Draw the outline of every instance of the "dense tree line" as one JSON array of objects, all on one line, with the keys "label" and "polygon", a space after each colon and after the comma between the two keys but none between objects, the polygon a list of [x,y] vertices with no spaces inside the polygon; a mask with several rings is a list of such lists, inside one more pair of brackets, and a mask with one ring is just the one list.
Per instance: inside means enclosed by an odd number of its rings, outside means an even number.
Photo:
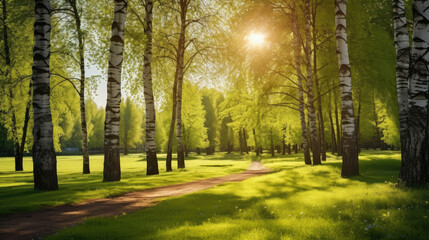
[{"label": "dense tree line", "polygon": [[[185,159],[191,154],[212,154],[219,151],[276,155],[302,151],[304,164],[319,165],[328,159],[325,154],[329,151],[343,158],[342,177],[359,175],[358,155],[362,148],[386,149],[401,147],[403,153],[400,182],[408,186],[417,186],[427,183],[429,170],[427,110],[426,27],[426,1],[415,1],[411,44],[406,12],[410,5],[402,0],[393,0],[393,17],[385,12],[392,12],[391,1],[301,0],[213,1],[191,0],[159,1],[145,0],[86,1],[82,0],[2,0],[0,140],[3,144],[1,154],[14,153],[17,171],[23,170],[22,158],[25,152],[33,154],[35,189],[49,190],[58,188],[56,176],[56,152],[78,148],[83,157],[83,174],[90,174],[90,151],[104,152],[104,182],[121,180],[120,153],[127,154],[133,150],[146,152],[147,175],[159,174],[157,153],[166,153],[166,170],[172,171],[173,153],[176,153],[177,168],[185,168]],[[107,106],[99,106],[93,100],[93,95],[99,84],[107,85]],[[104,76],[87,77],[89,66],[99,68]],[[397,87],[395,89],[395,66]]]}]

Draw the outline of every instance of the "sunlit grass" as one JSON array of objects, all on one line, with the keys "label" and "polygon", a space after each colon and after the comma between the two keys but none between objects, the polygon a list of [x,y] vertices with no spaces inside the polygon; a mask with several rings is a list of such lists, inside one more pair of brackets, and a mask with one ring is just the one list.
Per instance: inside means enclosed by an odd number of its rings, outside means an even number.
[{"label": "sunlit grass", "polygon": [[165,155],[159,155],[160,176],[146,176],[146,162],[142,154],[133,154],[121,157],[122,181],[116,182],[102,183],[103,155],[90,156],[91,174],[87,175],[82,175],[82,156],[58,156],[57,160],[59,185],[60,190],[49,192],[35,192],[33,189],[32,158],[27,156],[24,160],[24,172],[14,172],[14,158],[0,158],[0,215],[33,210],[48,206],[53,206],[82,201],[88,199],[107,197],[119,195],[123,193],[190,181],[235,173],[245,170],[250,165],[250,158],[238,155],[217,153],[209,156],[202,156],[192,155],[186,162],[186,169],[177,171],[176,162],[173,160],[173,172],[165,173]]},{"label": "sunlit grass", "polygon": [[119,217],[90,219],[75,227],[61,231],[48,239],[259,239],[414,239],[429,239],[429,188],[413,190],[397,189],[395,185],[400,165],[400,154],[393,152],[362,152],[360,163],[361,176],[350,179],[340,179],[340,158],[330,156],[324,165],[315,167],[304,166],[301,155],[292,155],[286,158],[282,157],[272,158],[264,157],[263,161],[265,165],[275,170],[273,174],[252,178],[239,183],[228,183],[215,188],[184,196],[165,200],[157,206]]}]

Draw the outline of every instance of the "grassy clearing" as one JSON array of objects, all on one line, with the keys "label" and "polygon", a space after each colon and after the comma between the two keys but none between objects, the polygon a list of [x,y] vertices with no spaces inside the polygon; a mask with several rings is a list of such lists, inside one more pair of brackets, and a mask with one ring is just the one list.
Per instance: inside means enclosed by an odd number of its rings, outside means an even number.
[{"label": "grassy clearing", "polygon": [[178,171],[175,167],[176,162],[173,162],[173,172],[165,173],[165,155],[159,155],[160,175],[156,176],[146,176],[146,163],[142,154],[133,154],[121,157],[122,179],[120,182],[102,183],[103,155],[90,156],[92,174],[88,175],[82,175],[82,156],[61,156],[57,157],[58,167],[59,190],[50,192],[34,192],[33,187],[32,162],[31,156],[24,159],[24,172],[14,172],[14,158],[0,158],[0,215],[9,214],[17,212],[36,210],[48,206],[54,206],[82,201],[88,199],[100,198],[119,195],[128,192],[168,185],[178,183],[230,174],[242,171],[246,169],[250,163],[250,158],[238,155],[224,154],[219,153],[209,156],[191,156],[186,162],[186,169]]},{"label": "grassy clearing", "polygon": [[90,219],[75,227],[63,230],[47,239],[259,239],[414,239],[429,239],[429,189],[405,190],[396,188],[395,184],[400,164],[400,156],[398,152],[363,152],[360,158],[361,176],[351,179],[340,179],[340,159],[330,156],[326,164],[317,167],[303,166],[301,155],[292,155],[285,158],[263,158],[264,164],[277,172],[238,183],[228,183],[215,188],[184,196],[165,200],[155,207],[118,217]]}]

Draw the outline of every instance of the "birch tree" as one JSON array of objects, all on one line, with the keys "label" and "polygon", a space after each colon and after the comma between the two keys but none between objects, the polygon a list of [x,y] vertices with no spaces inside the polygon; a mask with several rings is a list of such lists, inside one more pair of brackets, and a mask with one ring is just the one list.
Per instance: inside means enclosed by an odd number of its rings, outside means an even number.
[{"label": "birch tree", "polygon": [[[429,30],[429,1],[421,0],[415,0],[413,7],[413,42],[409,67],[408,112],[407,119],[408,117],[405,139],[400,141],[403,143],[403,157],[399,179],[399,183],[411,187],[420,186],[429,182],[429,165],[428,132],[428,95],[429,71],[428,67],[429,63],[429,35],[427,34]],[[406,38],[403,34],[397,35],[400,28],[397,20],[395,20],[395,32],[398,37]],[[403,5],[399,2],[397,10],[399,17],[403,11],[400,10]],[[400,91],[402,91],[403,79],[400,80],[401,86]],[[404,116],[401,113],[401,122]],[[401,101],[399,105],[403,108],[402,103]],[[401,61],[397,64],[404,64]],[[399,54],[398,57],[403,57]],[[405,44],[402,45],[406,48]]]},{"label": "birch tree", "polygon": [[152,30],[153,12],[153,0],[145,0],[145,9],[146,15],[145,19],[146,25],[144,30],[147,40],[144,56],[143,85],[144,83],[144,93],[146,109],[146,147],[147,175],[154,175],[159,174],[157,157],[156,146],[156,140],[155,127],[156,125],[155,108],[153,92],[152,83],[152,72],[151,68],[152,60],[152,44],[153,34]]},{"label": "birch tree", "polygon": [[311,13],[310,0],[305,0],[304,13],[306,22],[305,27],[306,42],[305,43],[305,50],[307,70],[306,81],[307,79],[307,90],[308,110],[310,130],[311,144],[311,148],[313,156],[313,165],[321,165],[319,141],[317,134],[317,130],[316,119],[313,90],[313,80],[312,57],[312,51],[311,46],[312,42],[311,29]]},{"label": "birch tree", "polygon": [[104,164],[103,181],[119,181],[121,177],[120,160],[119,124],[120,120],[121,85],[121,80],[124,44],[124,35],[127,7],[127,0],[114,0],[114,17],[112,25],[112,34],[110,48],[110,53],[108,71],[107,94],[107,98],[104,143]]},{"label": "birch tree", "polygon": [[49,63],[50,57],[50,41],[51,19],[51,9],[49,0],[35,0],[35,6],[36,20],[34,24],[34,34],[35,40],[33,54],[33,109],[34,123],[33,134],[34,138],[33,149],[33,163],[34,185],[35,190],[54,190],[58,189],[56,157],[53,141],[53,128],[51,111],[50,106],[50,85],[49,87],[50,73]]},{"label": "birch tree", "polygon": [[346,19],[347,5],[347,0],[335,0],[335,21],[336,31],[337,53],[339,64],[339,80],[341,95],[342,130],[343,136],[343,153],[342,160],[343,160],[341,176],[344,177],[349,177],[359,175],[358,156],[356,145],[356,134],[354,110],[352,92],[351,71],[348,51]]},{"label": "birch tree", "polygon": [[409,36],[407,26],[407,21],[405,9],[404,0],[393,0],[393,12],[394,34],[396,54],[396,80],[398,101],[399,113],[400,133],[402,150],[406,152],[403,141],[405,140],[407,132],[408,103],[408,79],[409,71],[410,53],[410,49]]},{"label": "birch tree", "polygon": [[308,142],[308,136],[305,116],[304,103],[303,79],[303,75],[301,71],[301,52],[302,48],[301,45],[299,29],[298,24],[298,17],[296,13],[296,7],[295,3],[291,3],[291,13],[292,31],[294,35],[294,50],[295,66],[297,73],[298,82],[299,90],[298,96],[299,100],[299,110],[301,126],[302,134],[302,139],[304,154],[304,160],[306,165],[311,165],[311,159],[309,147]]}]

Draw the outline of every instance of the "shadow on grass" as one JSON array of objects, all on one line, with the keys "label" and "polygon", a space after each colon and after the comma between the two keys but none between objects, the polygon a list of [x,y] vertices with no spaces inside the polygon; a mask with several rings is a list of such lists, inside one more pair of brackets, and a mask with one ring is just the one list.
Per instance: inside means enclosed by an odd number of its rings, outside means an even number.
[{"label": "shadow on grass", "polygon": [[[424,217],[429,211],[429,205],[424,205],[429,199],[429,192],[422,190],[401,190],[387,184],[373,184],[388,181],[391,173],[399,171],[398,160],[388,159],[379,160],[369,159],[361,161],[361,176],[351,179],[341,179],[339,175],[341,162],[329,162],[321,166],[295,166],[295,160],[286,162],[282,171],[264,176],[249,179],[243,182],[223,184],[213,189],[163,201],[157,206],[124,216],[89,220],[75,227],[60,232],[48,239],[220,239],[389,239],[427,239],[429,232]],[[277,159],[264,158],[275,163]]]}]

